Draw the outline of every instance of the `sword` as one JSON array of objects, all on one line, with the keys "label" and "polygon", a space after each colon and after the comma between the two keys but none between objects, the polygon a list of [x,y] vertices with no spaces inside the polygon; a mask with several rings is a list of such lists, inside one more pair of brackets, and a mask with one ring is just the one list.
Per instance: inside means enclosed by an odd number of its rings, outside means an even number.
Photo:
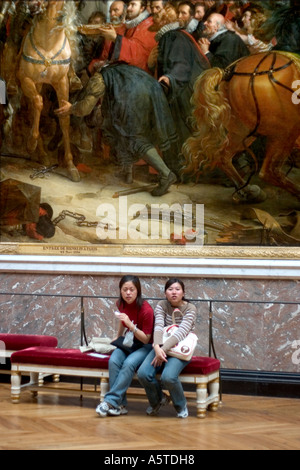
[{"label": "sword", "polygon": [[33,174],[29,176],[33,180],[37,178],[43,178],[49,173],[53,171],[57,168],[58,168],[58,164],[56,164],[49,167],[43,167],[40,169],[35,169]]},{"label": "sword", "polygon": [[157,184],[151,184],[149,185],[143,186],[126,190],[123,190],[115,193],[112,197],[115,199],[123,196],[135,194],[142,192],[148,192],[156,188],[157,186]]}]

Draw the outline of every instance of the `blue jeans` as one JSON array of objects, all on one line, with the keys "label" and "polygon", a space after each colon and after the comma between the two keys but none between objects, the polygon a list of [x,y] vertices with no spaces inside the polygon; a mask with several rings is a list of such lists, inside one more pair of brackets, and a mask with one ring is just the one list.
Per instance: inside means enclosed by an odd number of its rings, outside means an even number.
[{"label": "blue jeans", "polygon": [[109,377],[110,391],[105,396],[104,400],[114,407],[127,406],[126,393],[138,368],[142,363],[152,349],[152,345],[148,344],[127,356],[121,349],[116,349],[112,354],[109,361]]},{"label": "blue jeans", "polygon": [[[179,376],[182,371],[189,363],[176,358],[170,357],[167,358],[168,362],[163,365],[163,366],[155,368],[151,364],[155,356],[155,351],[152,350],[138,370],[138,378],[141,384],[145,389],[149,402],[152,408],[156,408],[161,402],[163,395],[162,390],[164,389],[169,391],[173,404],[177,412],[180,412],[184,410],[187,404],[182,385],[179,379]],[[155,376],[162,371],[161,378],[161,383],[160,385]]]}]

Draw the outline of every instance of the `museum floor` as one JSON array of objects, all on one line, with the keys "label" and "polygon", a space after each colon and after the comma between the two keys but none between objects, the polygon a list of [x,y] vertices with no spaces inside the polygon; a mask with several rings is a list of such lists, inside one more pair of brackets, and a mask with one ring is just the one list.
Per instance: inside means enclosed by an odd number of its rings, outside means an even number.
[{"label": "museum floor", "polygon": [[146,400],[129,399],[129,415],[116,418],[100,419],[95,412],[97,399],[87,397],[80,402],[80,398],[54,395],[41,394],[36,400],[32,399],[30,393],[23,394],[19,405],[13,405],[10,400],[10,384],[0,384],[0,404],[1,408],[0,423],[0,450],[106,450],[105,455],[111,456],[114,451],[139,450],[240,450],[299,450],[300,434],[300,411],[299,400],[225,395],[223,399],[223,405],[217,413],[209,413],[205,420],[196,419],[196,406],[189,404],[190,416],[187,420],[178,420],[171,406],[164,408],[159,417],[151,418],[145,415]]}]

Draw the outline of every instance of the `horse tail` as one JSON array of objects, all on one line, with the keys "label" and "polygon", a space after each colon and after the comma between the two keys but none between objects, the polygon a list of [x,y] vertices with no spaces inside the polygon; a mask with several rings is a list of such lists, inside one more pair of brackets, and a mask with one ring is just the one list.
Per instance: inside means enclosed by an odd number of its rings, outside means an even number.
[{"label": "horse tail", "polygon": [[224,71],[219,68],[214,68],[206,71],[196,80],[194,87],[194,93],[191,102],[194,108],[192,119],[192,124],[194,131],[192,136],[187,140],[183,146],[182,151],[186,161],[184,173],[191,174],[199,178],[205,168],[215,168],[219,161],[219,157],[228,145],[227,129],[231,118],[231,108],[228,100],[225,95],[225,91],[221,89],[220,85],[224,77]]}]

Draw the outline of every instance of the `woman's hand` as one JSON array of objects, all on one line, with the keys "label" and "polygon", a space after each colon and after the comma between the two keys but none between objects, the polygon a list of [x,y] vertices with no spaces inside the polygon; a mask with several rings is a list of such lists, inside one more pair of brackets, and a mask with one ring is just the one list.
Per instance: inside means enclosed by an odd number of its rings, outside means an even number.
[{"label": "woman's hand", "polygon": [[154,348],[156,355],[154,359],[151,364],[152,365],[156,368],[156,367],[160,367],[163,363],[167,363],[167,355],[159,345],[155,345]]},{"label": "woman's hand", "polygon": [[130,330],[132,331],[134,328],[135,327],[133,323],[127,315],[123,313],[122,312],[119,316],[119,320]]},{"label": "woman's hand", "polygon": [[122,313],[121,312],[118,316],[119,321],[120,319],[119,333],[121,332],[123,327],[123,333],[118,336],[122,336],[124,333],[124,329],[125,331],[124,325],[128,330],[133,332],[136,339],[143,343],[145,345],[149,343],[151,336],[150,334],[146,334],[135,325],[126,314]]}]

